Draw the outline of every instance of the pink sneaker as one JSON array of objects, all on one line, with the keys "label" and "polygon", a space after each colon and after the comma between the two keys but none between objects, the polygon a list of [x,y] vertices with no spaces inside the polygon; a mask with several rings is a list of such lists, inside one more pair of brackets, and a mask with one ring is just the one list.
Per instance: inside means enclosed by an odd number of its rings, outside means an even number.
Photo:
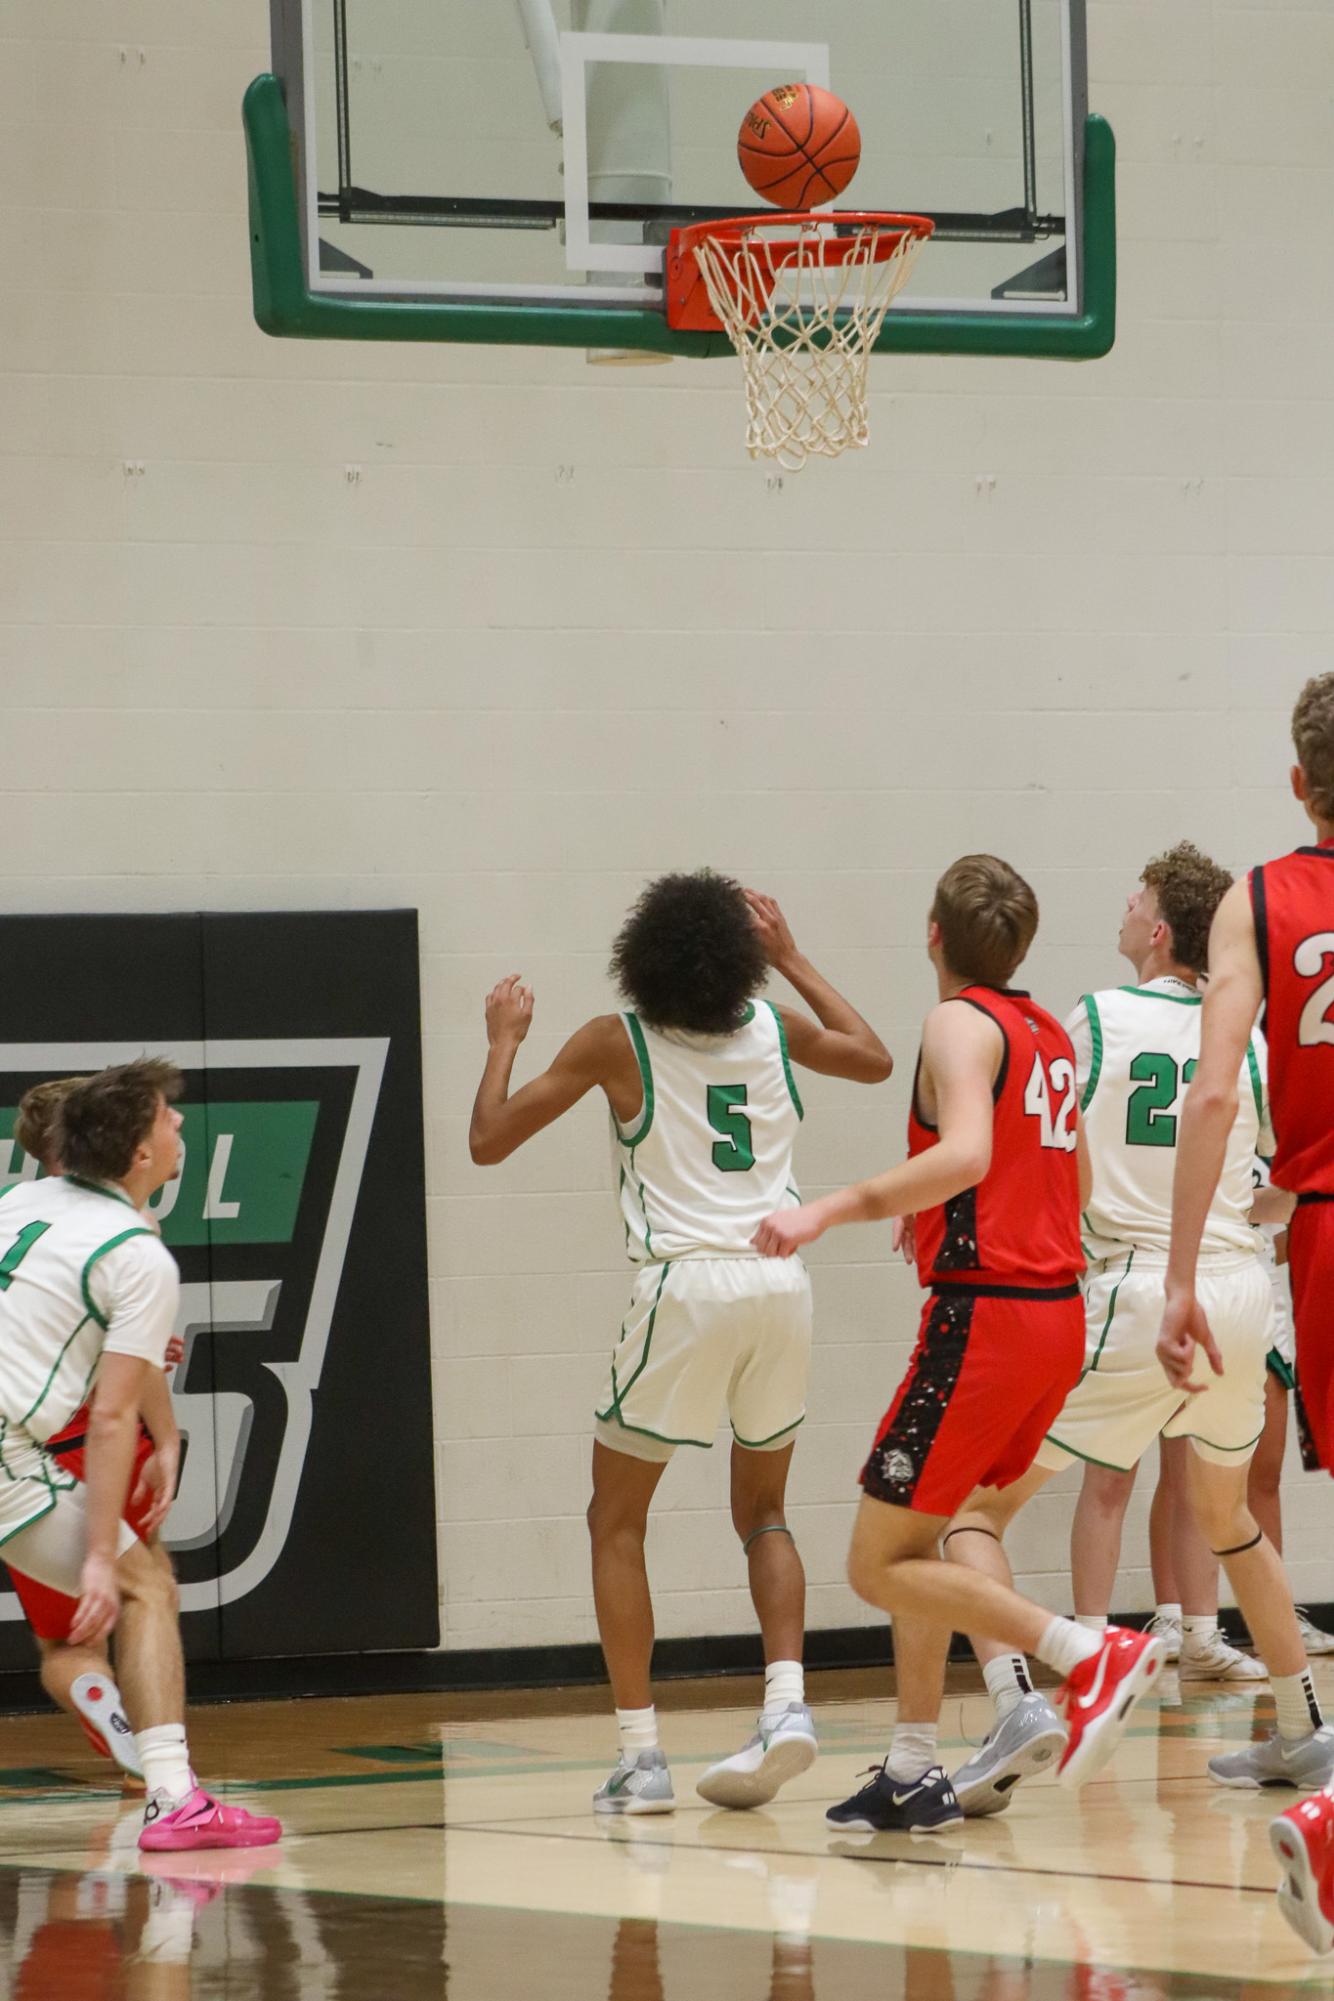
[{"label": "pink sneaker", "polygon": [[181,1850],[261,1847],[275,1842],[281,1837],[281,1823],[275,1818],[252,1815],[242,1808],[224,1805],[197,1787],[183,1802],[173,1808],[165,1807],[165,1795],[150,1796],[138,1845],[148,1852]]}]

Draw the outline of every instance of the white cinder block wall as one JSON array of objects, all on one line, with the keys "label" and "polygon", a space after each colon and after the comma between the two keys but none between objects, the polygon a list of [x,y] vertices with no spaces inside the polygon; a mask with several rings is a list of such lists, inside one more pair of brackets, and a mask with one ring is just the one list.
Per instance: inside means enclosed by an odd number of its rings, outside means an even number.
[{"label": "white cinder block wall", "polygon": [[[739,453],[739,384],[730,364],[593,373],[576,354],[267,342],[250,322],[240,92],[268,57],[264,0],[8,0],[0,15],[3,736],[9,797],[0,894],[11,910],[415,904],[421,910],[444,1642],[455,1648],[591,1638],[583,1520],[590,1406],[627,1291],[594,1103],[498,1172],[471,1168],[464,1135],[482,1050],[481,994],[513,968],[535,983],[539,1007],[522,1074],[609,996],[603,968],[619,915],[650,873],[709,861],[779,894],[801,941],[884,1030],[900,1064],[877,1092],[810,1080],[799,1170],[808,1189],[871,1170],[899,1153],[916,1023],[932,992],[920,941],[932,879],[958,851],[993,847],[1033,877],[1044,913],[1031,982],[1057,1008],[1122,973],[1113,948],[1120,902],[1149,852],[1189,834],[1238,867],[1301,836],[1284,788],[1286,710],[1305,675],[1329,665],[1334,586],[1334,402],[1331,398],[1334,14],[1326,6],[1094,0],[1091,95],[1120,138],[1121,325],[1114,355],[1093,366],[881,360],[870,453],[774,485]],[[859,1457],[908,1351],[915,1297],[882,1232],[860,1231],[815,1251],[818,1344],[811,1418],[796,1457],[794,1523],[811,1572],[813,1625],[859,1618],[840,1576]],[[652,1537],[661,1632],[740,1631],[748,1614],[719,1453],[680,1455]],[[1291,1471],[1285,1497],[1299,1595],[1334,1599],[1328,1487]],[[1065,1606],[1068,1487],[1040,1499],[1016,1539],[1024,1581],[1049,1604]],[[1146,1604],[1142,1494],[1131,1523],[1119,1603]]]}]

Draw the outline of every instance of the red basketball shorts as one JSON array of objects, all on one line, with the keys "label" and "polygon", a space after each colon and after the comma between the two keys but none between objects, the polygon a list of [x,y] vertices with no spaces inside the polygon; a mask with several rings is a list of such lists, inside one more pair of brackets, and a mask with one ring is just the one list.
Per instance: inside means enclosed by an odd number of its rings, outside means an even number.
[{"label": "red basketball shorts", "polygon": [[[78,1601],[12,1569],[9,1575],[31,1629],[39,1639],[60,1643],[68,1639]],[[82,1483],[85,1479],[85,1438],[90,1413],[85,1405],[62,1431],[49,1439],[47,1449],[58,1466]],[[154,1450],[152,1438],[141,1427],[130,1478],[129,1493],[132,1497],[143,1467]],[[142,1539],[147,1506],[136,1509],[127,1496],[124,1519]]]},{"label": "red basketball shorts", "polygon": [[1334,1200],[1302,1197],[1289,1225],[1289,1260],[1296,1345],[1297,1379],[1311,1438],[1320,1465],[1334,1475]]},{"label": "red basketball shorts", "polygon": [[924,1306],[917,1344],[901,1386],[878,1431],[860,1480],[866,1493],[877,1500],[936,1516],[951,1517],[978,1486],[1008,1486],[1028,1470],[1038,1449],[1083,1369],[1085,1346],[1084,1310],[1077,1286],[1041,1293],[983,1288],[933,1290]]}]

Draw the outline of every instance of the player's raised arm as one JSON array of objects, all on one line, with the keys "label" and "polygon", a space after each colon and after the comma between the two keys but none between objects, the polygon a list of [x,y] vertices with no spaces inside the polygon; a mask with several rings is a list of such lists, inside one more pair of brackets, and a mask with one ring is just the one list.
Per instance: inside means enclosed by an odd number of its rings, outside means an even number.
[{"label": "player's raised arm", "polygon": [[990,1017],[969,1006],[943,1001],[927,1017],[923,1032],[922,1069],[935,1093],[939,1142],[887,1172],[812,1202],[768,1217],[754,1239],[756,1249],[767,1256],[788,1256],[833,1226],[921,1213],[982,1182],[990,1167],[994,1111],[993,1088],[1003,1047],[1000,1030]]},{"label": "player's raised arm", "polygon": [[792,1061],[819,1073],[865,1083],[879,1083],[891,1076],[894,1058],[871,1026],[798,949],[788,924],[775,898],[749,889],[744,893],[769,962],[805,1000],[818,1019],[814,1022],[791,1008],[779,1008]]},{"label": "player's raised arm", "polygon": [[487,997],[485,1007],[489,1052],[470,1121],[469,1144],[472,1160],[479,1165],[497,1164],[558,1117],[604,1079],[608,1067],[610,1038],[624,1035],[614,1017],[596,1017],[568,1039],[547,1070],[510,1096],[510,1080],[517,1052],[532,1023],[533,994],[515,974],[500,981]]},{"label": "player's raised arm", "polygon": [[1173,1383],[1188,1388],[1195,1344],[1203,1345],[1217,1374],[1222,1363],[1195,1294],[1198,1252],[1208,1212],[1217,1187],[1238,1102],[1238,1079],[1264,994],[1248,883],[1240,880],[1225,894],[1214,919],[1209,943],[1209,978],[1202,1009],[1200,1058],[1184,1102],[1178,1131],[1174,1177],[1171,1246],[1166,1277],[1166,1307],[1158,1354]]}]

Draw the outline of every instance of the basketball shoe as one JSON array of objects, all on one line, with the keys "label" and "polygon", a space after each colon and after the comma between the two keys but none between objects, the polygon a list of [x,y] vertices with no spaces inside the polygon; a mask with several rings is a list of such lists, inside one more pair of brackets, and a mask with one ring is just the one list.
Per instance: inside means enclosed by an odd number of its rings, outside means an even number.
[{"label": "basketball shoe", "polygon": [[109,1677],[89,1673],[78,1676],[70,1687],[70,1698],[85,1734],[100,1755],[118,1764],[128,1775],[141,1780],[143,1776],[134,1735],[125,1713],[119,1691]]},{"label": "basketball shoe", "polygon": [[166,1792],[151,1793],[146,1807],[144,1824],[137,1843],[146,1852],[199,1849],[248,1848],[270,1845],[281,1837],[281,1823],[275,1818],[253,1815],[241,1808],[224,1805],[197,1787],[183,1800],[173,1801]]},{"label": "basketball shoe", "polygon": [[1073,1788],[1085,1782],[1102,1768],[1115,1750],[1133,1708],[1153,1684],[1164,1662],[1164,1641],[1147,1634],[1109,1626],[1098,1653],[1081,1662],[1070,1675],[1056,1699],[1064,1705],[1069,1735],[1057,1772],[1063,1785]]},{"label": "basketball shoe", "polygon": [[1190,1635],[1181,1641],[1178,1666],[1181,1680],[1202,1679],[1214,1681],[1255,1681],[1268,1679],[1268,1672],[1263,1662],[1242,1652],[1227,1641],[1219,1627],[1215,1626],[1201,1641]]},{"label": "basketball shoe", "polygon": [[1328,1954],[1334,1947],[1334,1799],[1322,1791],[1286,1810],[1270,1824],[1270,1845],[1285,1874],[1278,1891],[1279,1908],[1291,1928],[1317,1953]]},{"label": "basketball shoe", "polygon": [[669,1812],[674,1809],[675,1800],[670,1773],[664,1753],[656,1747],[638,1752],[633,1760],[628,1760],[623,1754],[610,1775],[593,1797],[594,1812],[617,1814],[639,1814]]},{"label": "basketball shoe", "polygon": [[1296,1740],[1284,1740],[1275,1732],[1237,1752],[1219,1755],[1207,1761],[1210,1775],[1218,1784],[1243,1788],[1284,1785],[1301,1790],[1329,1785],[1334,1776],[1334,1726],[1325,1725]]},{"label": "basketball shoe", "polygon": [[993,1728],[982,1745],[952,1776],[951,1781],[962,1812],[968,1817],[982,1817],[1002,1812],[1008,1807],[1014,1786],[1053,1763],[1065,1744],[1066,1731],[1055,1711],[1041,1694],[1034,1692],[1023,1697]]},{"label": "basketball shoe", "polygon": [[741,1751],[708,1767],[697,1783],[696,1791],[709,1803],[725,1808],[742,1809],[765,1805],[774,1798],[781,1786],[808,1769],[817,1757],[817,1742],[812,1712],[805,1703],[792,1703],[768,1726],[761,1714],[756,1732]]},{"label": "basketball shoe", "polygon": [[1295,1608],[1299,1627],[1308,1657],[1334,1654],[1334,1635],[1319,1628],[1315,1625],[1308,1610],[1299,1606]]},{"label": "basketball shoe", "polygon": [[930,1831],[962,1825],[963,1814],[949,1778],[941,1767],[931,1767],[919,1779],[909,1782],[894,1780],[884,1766],[869,1768],[867,1784],[847,1800],[827,1810],[826,1824],[841,1831],[861,1831],[869,1833]]},{"label": "basketball shoe", "polygon": [[1182,1626],[1180,1620],[1156,1612],[1148,1621],[1144,1630],[1151,1636],[1162,1639],[1166,1648],[1165,1660],[1170,1662],[1179,1659],[1182,1637]]}]

